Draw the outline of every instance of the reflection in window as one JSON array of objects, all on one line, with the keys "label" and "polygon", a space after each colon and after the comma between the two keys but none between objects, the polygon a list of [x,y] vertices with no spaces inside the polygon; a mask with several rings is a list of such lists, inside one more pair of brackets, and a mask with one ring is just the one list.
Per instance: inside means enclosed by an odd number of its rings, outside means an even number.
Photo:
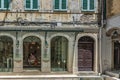
[{"label": "reflection in window", "polygon": [[23,45],[23,66],[24,68],[28,68],[31,69],[29,68],[36,69],[38,68],[39,70],[41,67],[41,42],[39,38],[32,36],[28,36],[30,37],[26,37],[24,40]]},{"label": "reflection in window", "polygon": [[67,0],[54,0],[54,10],[57,11],[66,11],[67,9]]},{"label": "reflection in window", "polygon": [[67,61],[68,47],[68,41],[65,37],[59,36],[54,38],[53,38],[51,42],[51,67],[52,71],[67,71]]},{"label": "reflection in window", "polygon": [[95,1],[97,0],[82,0],[82,11],[94,11],[96,6],[95,5]]},{"label": "reflection in window", "polygon": [[38,0],[25,0],[25,9],[28,10],[38,10]]},{"label": "reflection in window", "polygon": [[13,40],[9,37],[5,36],[1,36],[0,39],[0,72],[5,72],[12,71],[13,67]]}]

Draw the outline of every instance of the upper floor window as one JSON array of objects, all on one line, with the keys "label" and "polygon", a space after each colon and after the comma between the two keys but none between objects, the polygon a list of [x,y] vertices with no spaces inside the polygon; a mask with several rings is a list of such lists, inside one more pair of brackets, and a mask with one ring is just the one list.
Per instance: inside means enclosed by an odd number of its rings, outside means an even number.
[{"label": "upper floor window", "polygon": [[95,11],[95,0],[82,0],[82,11]]},{"label": "upper floor window", "polygon": [[57,11],[61,10],[62,11],[67,10],[67,0],[54,0],[54,10],[59,10]]},{"label": "upper floor window", "polygon": [[28,10],[38,10],[38,0],[25,0],[25,9]]},{"label": "upper floor window", "polygon": [[0,0],[0,10],[8,10],[9,8],[10,0]]}]

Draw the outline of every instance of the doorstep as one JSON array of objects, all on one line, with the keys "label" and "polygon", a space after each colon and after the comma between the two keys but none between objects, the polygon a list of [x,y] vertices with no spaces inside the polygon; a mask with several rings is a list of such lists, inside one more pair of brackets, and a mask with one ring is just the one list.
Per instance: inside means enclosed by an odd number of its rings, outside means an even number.
[{"label": "doorstep", "polygon": [[0,79],[58,79],[62,78],[66,79],[64,78],[69,79],[76,79],[85,78],[89,78],[93,79],[91,78],[102,80],[98,78],[101,78],[101,76],[80,76],[72,74],[54,74],[50,75],[46,74],[47,75],[43,74],[39,74],[35,75],[34,72],[32,76],[32,74],[28,75],[25,74],[25,76],[23,72],[23,74],[19,73],[20,74],[16,73],[8,73],[10,74],[2,75],[4,74],[0,75]]},{"label": "doorstep", "polygon": [[105,74],[110,76],[113,77],[120,78],[120,70],[115,71],[117,70],[113,71],[108,71],[104,72],[107,73]]}]

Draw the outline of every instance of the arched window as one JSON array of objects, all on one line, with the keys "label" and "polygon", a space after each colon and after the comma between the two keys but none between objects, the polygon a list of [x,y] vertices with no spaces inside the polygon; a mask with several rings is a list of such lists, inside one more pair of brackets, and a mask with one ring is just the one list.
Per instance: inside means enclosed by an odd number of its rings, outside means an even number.
[{"label": "arched window", "polygon": [[65,37],[59,36],[55,37],[51,40],[51,70],[54,71],[67,71],[67,62],[68,48],[68,41]]},{"label": "arched window", "polygon": [[94,41],[91,37],[85,36],[83,37],[81,37],[78,41],[78,71],[92,71],[93,69],[94,53]]},{"label": "arched window", "polygon": [[32,36],[28,36],[30,37],[26,37],[23,42],[23,68],[27,68],[32,69],[30,68],[35,69],[40,69],[41,67],[41,41],[38,37]]},{"label": "arched window", "polygon": [[0,72],[6,72],[14,70],[13,69],[13,41],[10,37],[4,36],[0,36]]}]

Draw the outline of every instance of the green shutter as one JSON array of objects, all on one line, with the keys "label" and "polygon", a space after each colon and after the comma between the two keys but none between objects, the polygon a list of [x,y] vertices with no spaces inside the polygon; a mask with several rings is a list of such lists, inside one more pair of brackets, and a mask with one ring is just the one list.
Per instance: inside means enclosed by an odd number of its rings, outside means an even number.
[{"label": "green shutter", "polygon": [[38,0],[33,0],[33,9],[38,9]]},{"label": "green shutter", "polygon": [[88,0],[82,0],[83,2],[83,10],[87,10],[88,5],[88,1],[87,3]]},{"label": "green shutter", "polygon": [[66,0],[62,0],[62,9],[66,9]]},{"label": "green shutter", "polygon": [[55,5],[55,9],[59,9],[59,4],[60,4],[59,0],[55,0],[55,4],[53,5]]},{"label": "green shutter", "polygon": [[32,0],[26,0],[26,8],[29,9],[30,9],[31,1]]},{"label": "green shutter", "polygon": [[0,9],[1,7],[1,0],[0,1]]},{"label": "green shutter", "polygon": [[9,0],[4,0],[4,8],[7,8],[8,10],[9,6]]},{"label": "green shutter", "polygon": [[90,10],[94,10],[94,0],[90,0]]}]

